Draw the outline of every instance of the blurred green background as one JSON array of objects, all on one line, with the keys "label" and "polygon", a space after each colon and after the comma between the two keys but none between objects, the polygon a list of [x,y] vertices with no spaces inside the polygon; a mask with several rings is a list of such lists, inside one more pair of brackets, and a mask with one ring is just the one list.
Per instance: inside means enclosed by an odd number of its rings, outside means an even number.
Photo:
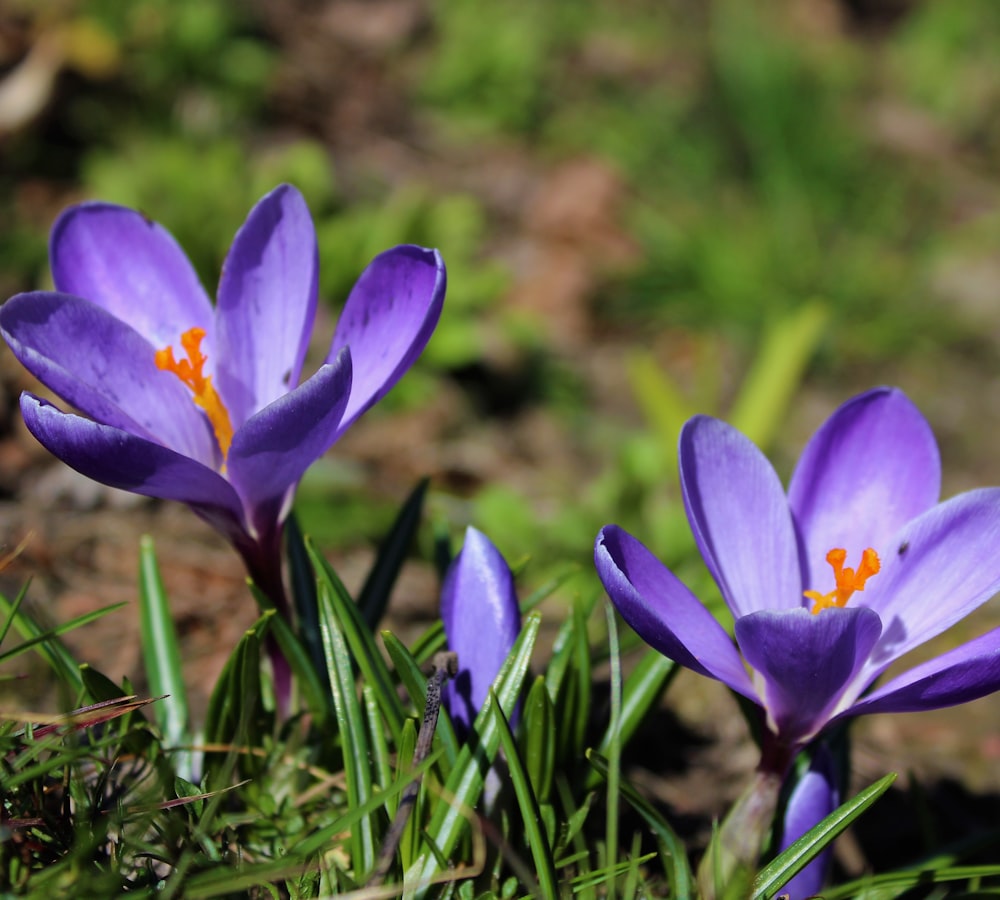
[{"label": "blurred green background", "polygon": [[[212,291],[231,237],[255,199],[280,181],[294,181],[311,204],[321,248],[321,294],[330,311],[317,326],[317,356],[329,337],[335,311],[366,261],[390,244],[408,241],[440,247],[450,271],[446,311],[424,359],[383,405],[307,478],[298,500],[305,527],[331,546],[368,541],[382,532],[408,487],[424,473],[434,476],[433,512],[456,527],[470,520],[489,532],[510,558],[586,562],[596,529],[612,519],[635,530],[670,561],[680,563],[691,550],[674,488],[676,429],[695,410],[728,415],[788,467],[811,429],[850,393],[880,382],[896,382],[910,392],[943,437],[951,490],[1000,479],[993,446],[1000,435],[1000,212],[1000,5],[992,0],[784,0],[761,4],[734,0],[508,0],[504,3],[422,0],[7,0],[0,15],[0,296],[48,285],[46,231],[62,206],[95,196],[140,208],[172,230]],[[4,353],[4,433],[19,440],[13,403],[26,378]],[[0,491],[18,498],[24,472],[44,461],[25,451],[7,455]]]}]

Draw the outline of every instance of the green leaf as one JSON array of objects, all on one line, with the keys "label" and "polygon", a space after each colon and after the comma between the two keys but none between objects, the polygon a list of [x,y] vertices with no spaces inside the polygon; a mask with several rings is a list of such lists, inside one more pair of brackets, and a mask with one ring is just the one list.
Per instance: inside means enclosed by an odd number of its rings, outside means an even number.
[{"label": "green leaf", "polygon": [[427,629],[415,642],[411,651],[414,658],[421,666],[428,663],[436,653],[444,649],[446,645],[446,637],[444,633],[443,622],[439,619],[432,624]]},{"label": "green leaf", "polygon": [[[399,856],[403,871],[407,870],[415,859],[419,841],[419,833],[423,822],[421,794],[419,793],[400,841]],[[407,777],[411,768],[418,734],[415,720],[408,718],[405,723],[397,754],[397,778]],[[395,816],[398,805],[398,798],[392,798],[390,815]]]},{"label": "green leaf", "polygon": [[[651,709],[657,704],[667,685],[679,669],[675,663],[654,650],[648,650],[624,683],[619,736],[623,747],[627,743]],[[611,738],[611,722],[597,747],[599,754],[607,756]],[[596,785],[597,773],[591,772],[586,785],[591,789]]]},{"label": "green leaf", "polygon": [[729,422],[760,447],[765,448],[771,444],[786,412],[789,402],[800,385],[807,365],[823,335],[823,330],[828,320],[828,311],[823,305],[814,302],[803,306],[777,320],[766,332],[753,365],[743,382],[739,393],[730,411]]},{"label": "green leaf", "polygon": [[[558,896],[557,879],[551,848],[543,828],[538,801],[521,759],[516,743],[508,722],[499,703],[491,692],[493,702],[486,706],[493,718],[492,723],[498,734],[500,743],[505,755],[510,778],[521,813],[526,841],[531,851],[538,880],[539,896],[554,898]],[[539,681],[536,685],[540,684],[544,695],[544,684]]]},{"label": "green leaf", "polygon": [[153,714],[167,744],[175,746],[188,741],[189,710],[177,634],[157,562],[152,538],[146,534],[140,538],[139,595],[139,619],[142,656],[151,693],[164,699],[154,705]]},{"label": "green leaf", "polygon": [[[375,783],[383,790],[392,782],[392,771],[390,761],[390,752],[379,710],[379,704],[371,687],[365,684],[362,689],[362,695],[372,753],[372,761],[376,774]],[[386,808],[387,816],[391,817],[394,810]]]},{"label": "green leaf", "polygon": [[325,665],[322,671],[318,672],[313,664],[309,653],[283,616],[278,614],[272,600],[250,581],[250,589],[262,610],[271,610],[276,613],[270,620],[271,633],[289,664],[296,679],[296,685],[303,693],[307,704],[311,713],[318,723],[326,723],[331,719],[333,712]]},{"label": "green leaf", "polygon": [[421,520],[429,479],[425,477],[421,479],[403,504],[385,539],[380,547],[376,558],[357,599],[357,605],[370,629],[374,630],[384,615],[393,588]]},{"label": "green leaf", "polygon": [[[614,610],[610,602],[605,601],[610,661],[610,720],[608,729],[609,739],[608,744],[609,748],[607,778],[607,797],[605,850],[607,857],[606,861],[610,866],[619,852],[618,817],[619,812],[621,740],[620,734],[622,681],[620,650]],[[616,886],[614,878],[608,878],[606,893],[611,900],[616,898]]]},{"label": "green leaf", "polygon": [[[339,632],[344,635],[365,682],[374,688],[394,743],[399,741],[405,714],[390,673],[376,644],[374,636],[337,574],[308,538],[305,545],[317,575],[320,593],[320,625],[322,634],[324,626],[329,624],[331,615],[337,619]],[[329,670],[329,650],[324,635],[324,649]],[[327,609],[323,608],[323,596],[325,590]]]},{"label": "green leaf", "polygon": [[858,818],[880,797],[884,794],[896,779],[896,773],[890,773],[867,788],[825,818],[792,844],[782,853],[759,871],[754,882],[752,898],[759,900],[774,896],[775,892],[797,874],[818,854]]},{"label": "green leaf", "polygon": [[329,697],[330,687],[326,680],[327,674],[319,626],[316,578],[299,524],[294,511],[286,521],[284,533],[292,596],[301,641],[311,661],[324,696]]},{"label": "green leaf", "polygon": [[[586,620],[592,607],[576,598],[573,603],[572,614],[565,631],[558,636],[552,662],[547,672],[547,677],[553,673],[553,664],[562,666],[563,674],[559,682],[554,702],[556,719],[559,723],[557,752],[560,762],[576,761],[583,753],[590,711],[592,682],[591,657]],[[560,645],[559,638],[564,638],[564,643]]]},{"label": "green leaf", "polygon": [[683,425],[694,413],[666,372],[658,364],[649,351],[634,351],[626,358],[626,370],[633,395],[647,423],[655,433],[664,455],[663,464],[664,470],[672,473],[676,471],[677,438]]},{"label": "green leaf", "polygon": [[[665,872],[671,887],[670,897],[695,897],[695,880],[688,861],[684,844],[671,827],[653,807],[626,781],[621,781],[619,787],[620,793],[646,822],[657,838],[660,844],[660,854],[663,859]],[[587,756],[590,763],[601,775],[606,777],[608,772],[608,761],[594,751],[588,751]]]},{"label": "green leaf", "polygon": [[277,615],[276,611],[268,609],[242,637],[225,664],[210,697],[205,722],[205,739],[207,743],[228,745],[245,742],[249,745],[255,745],[250,733],[250,722],[254,719],[260,696],[260,644],[272,618]]},{"label": "green leaf", "polygon": [[46,658],[55,673],[65,685],[78,694],[83,687],[77,663],[62,642],[58,640],[58,636],[73,631],[126,606],[125,602],[110,605],[74,618],[68,622],[50,629],[42,629],[20,606],[26,585],[13,604],[0,594],[0,614],[12,619],[14,628],[25,639],[24,643],[0,654],[0,662],[4,662],[33,647],[37,647],[42,656]]},{"label": "green leaf", "polygon": [[[93,703],[103,703],[107,701],[117,700],[127,696],[127,692],[120,686],[116,684],[103,673],[87,664],[82,664],[79,668],[85,691]],[[158,704],[153,704],[154,708]]]},{"label": "green leaf", "polygon": [[[341,741],[349,807],[354,808],[367,803],[372,797],[372,780],[369,762],[369,749],[364,721],[357,695],[351,657],[334,602],[335,590],[329,580],[320,578],[319,587],[319,609],[320,627]],[[374,816],[364,816],[351,833],[352,861],[355,877],[371,870],[375,863],[379,843]]]},{"label": "green leaf", "polygon": [[[482,791],[486,773],[498,749],[500,738],[490,708],[493,703],[499,702],[504,710],[512,710],[516,704],[527,673],[531,655],[542,619],[538,613],[532,613],[526,619],[517,640],[494,682],[494,692],[480,711],[473,725],[476,738],[475,749],[468,743],[463,746],[432,814],[426,833],[443,857],[448,858],[452,855],[468,819],[468,811],[474,807]],[[426,856],[417,880],[422,883],[433,875],[438,865],[434,855]],[[421,888],[416,895],[424,897],[426,888]]]},{"label": "green leaf", "polygon": [[526,770],[534,792],[540,803],[546,804],[550,798],[555,765],[556,740],[557,742],[555,711],[547,690],[543,676],[538,676],[529,692],[523,708],[520,744]]}]

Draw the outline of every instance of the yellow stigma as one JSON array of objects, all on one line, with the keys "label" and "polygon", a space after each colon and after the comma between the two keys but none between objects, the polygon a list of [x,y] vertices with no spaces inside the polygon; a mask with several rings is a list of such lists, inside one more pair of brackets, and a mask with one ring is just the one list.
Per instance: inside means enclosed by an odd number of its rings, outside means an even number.
[{"label": "yellow stigma", "polygon": [[224,460],[227,455],[232,440],[233,430],[228,412],[212,384],[212,376],[205,376],[203,370],[207,358],[199,349],[206,332],[202,328],[194,327],[183,333],[180,340],[187,359],[175,360],[172,346],[155,352],[155,364],[159,369],[172,372],[192,391],[195,404],[205,412],[211,424]]},{"label": "yellow stigma", "polygon": [[804,596],[814,602],[811,612],[815,615],[824,609],[832,607],[844,607],[855,591],[863,591],[867,579],[880,571],[880,560],[873,548],[868,548],[863,551],[861,562],[857,570],[844,566],[847,550],[836,548],[829,551],[826,557],[827,562],[833,567],[836,586],[834,590],[826,594],[810,590],[804,591]]}]

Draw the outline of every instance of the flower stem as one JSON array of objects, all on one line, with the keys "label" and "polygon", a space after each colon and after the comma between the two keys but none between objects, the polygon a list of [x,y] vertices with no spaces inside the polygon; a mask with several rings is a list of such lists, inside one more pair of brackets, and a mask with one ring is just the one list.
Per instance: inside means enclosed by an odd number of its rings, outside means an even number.
[{"label": "flower stem", "polygon": [[[291,609],[285,589],[282,571],[282,529],[278,528],[274,534],[250,544],[238,548],[246,566],[250,579],[271,603],[279,615],[291,625]],[[285,718],[290,714],[293,683],[290,665],[272,633],[268,633],[265,642],[265,647],[271,666],[276,705],[279,716]]]},{"label": "flower stem", "polygon": [[698,875],[699,895],[706,900],[724,896],[741,896],[747,892],[734,889],[739,882],[746,882],[747,889],[755,873],[763,846],[772,826],[785,773],[764,766],[762,762],[751,783],[729,812],[713,838],[699,866]]}]

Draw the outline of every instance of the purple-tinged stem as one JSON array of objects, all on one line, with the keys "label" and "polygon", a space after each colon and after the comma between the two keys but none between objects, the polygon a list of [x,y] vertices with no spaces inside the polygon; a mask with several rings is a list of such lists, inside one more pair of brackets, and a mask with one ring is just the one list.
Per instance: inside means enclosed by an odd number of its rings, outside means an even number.
[{"label": "purple-tinged stem", "polygon": [[[238,547],[252,581],[271,602],[279,615],[291,625],[291,609],[286,593],[282,572],[282,529],[279,525],[273,533],[252,544],[248,543]],[[275,637],[269,631],[264,644],[271,666],[277,709],[280,716],[285,717],[290,713],[292,689],[292,675],[290,666]]]}]

